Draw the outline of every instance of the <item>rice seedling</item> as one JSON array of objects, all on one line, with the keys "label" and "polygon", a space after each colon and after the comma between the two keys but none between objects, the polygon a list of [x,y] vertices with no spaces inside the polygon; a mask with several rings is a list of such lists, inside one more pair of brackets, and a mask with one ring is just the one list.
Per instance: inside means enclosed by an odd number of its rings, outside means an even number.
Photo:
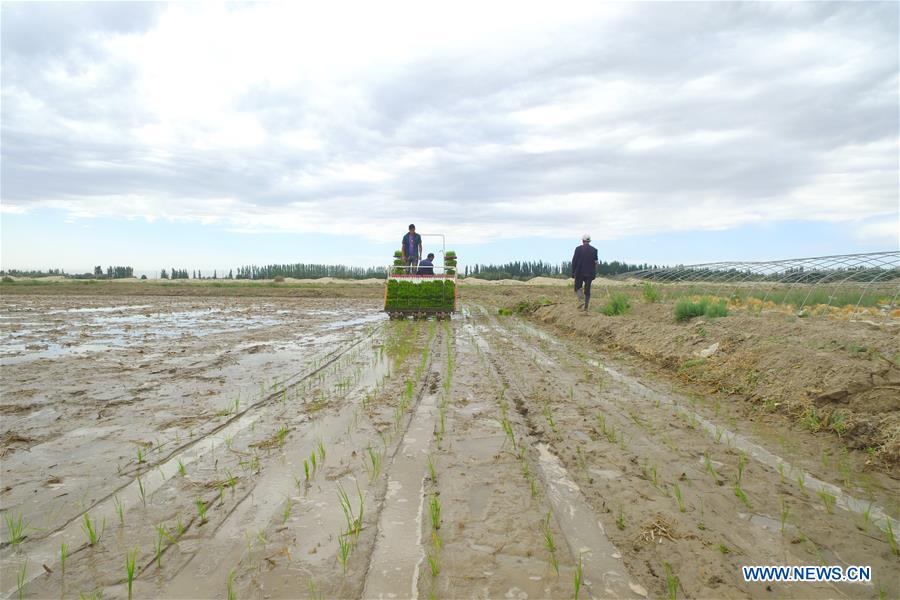
[{"label": "rice seedling", "polygon": [[783,485],[785,481],[785,477],[784,466],[783,462],[779,461],[776,466],[778,472],[780,477],[780,481]]},{"label": "rice seedling", "polygon": [[324,463],[326,456],[326,450],[324,442],[321,440],[319,440],[317,446],[320,461]]},{"label": "rice seedling", "polygon": [[11,546],[15,547],[24,539],[25,535],[26,524],[23,517],[20,513],[17,518],[13,518],[12,515],[7,513],[4,517],[6,523],[8,535],[8,542]]},{"label": "rice seedling", "polygon": [[318,467],[317,462],[317,456],[315,451],[313,451],[310,456],[310,462],[312,466],[313,472],[316,472]]},{"label": "rice seedling", "polygon": [[23,599],[26,581],[27,568],[28,558],[26,557],[20,569],[16,572],[17,589],[17,593],[19,600]]},{"label": "rice seedling", "polygon": [[575,569],[574,576],[574,600],[578,600],[580,592],[583,582],[583,559],[581,554],[579,554],[578,562]]},{"label": "rice seedling", "polygon": [[834,506],[836,502],[836,496],[824,490],[819,491],[819,495],[828,514],[832,514]]},{"label": "rice seedling", "polygon": [[739,498],[742,502],[748,509],[752,508],[748,498],[745,492],[737,481],[734,485],[734,492],[735,496]]},{"label": "rice seedling", "polygon": [[721,439],[724,432],[724,431],[720,426],[716,425],[715,428],[715,435],[716,443],[721,443]]},{"label": "rice seedling", "polygon": [[873,506],[873,502],[870,501],[869,505],[863,513],[863,518],[865,529],[868,529],[868,526],[871,521],[871,510]]},{"label": "rice seedling", "polygon": [[718,550],[724,555],[730,554],[731,552],[730,548],[726,545],[721,543],[717,545]]},{"label": "rice seedling", "polygon": [[142,502],[142,505],[146,507],[146,495],[144,486],[142,481],[140,477],[136,478],[139,490],[139,495]]},{"label": "rice seedling", "polygon": [[234,580],[237,572],[233,569],[229,571],[227,579],[226,587],[227,591],[227,600],[236,600],[237,598],[236,592],[234,588]]},{"label": "rice seedling", "polygon": [[202,499],[198,497],[195,501],[195,504],[197,508],[201,524],[207,521],[206,515],[207,507],[205,503]]},{"label": "rice seedling", "polygon": [[556,423],[555,422],[552,415],[552,411],[549,403],[545,403],[543,413],[546,418],[551,429],[555,433],[557,433]]},{"label": "rice seedling", "polygon": [[186,475],[186,468],[182,461],[179,458],[178,463],[178,472],[180,476],[185,477]]},{"label": "rice seedling", "polygon": [[544,536],[545,545],[550,556],[550,560],[556,574],[559,575],[559,567],[558,560],[556,555],[557,547],[552,533],[552,529],[550,525],[551,514],[549,510],[541,525],[542,532]]},{"label": "rice seedling", "polygon": [[142,446],[138,445],[137,448],[137,463],[140,464],[145,462],[145,455]]},{"label": "rice seedling", "polygon": [[789,508],[783,495],[781,498],[781,511],[780,515],[781,529],[781,533],[784,534],[785,527],[789,516]]},{"label": "rice seedling", "polygon": [[82,524],[82,528],[88,540],[89,546],[93,546],[99,541],[102,531],[98,531],[94,522],[90,518],[89,514],[86,511],[83,516]]},{"label": "rice seedling", "polygon": [[440,571],[439,557],[437,552],[426,551],[426,555],[432,577],[436,577]]},{"label": "rice seedling", "polygon": [[427,466],[429,473],[430,478],[433,483],[437,483],[437,477],[432,455],[430,453],[427,457]]},{"label": "rice seedling", "polygon": [[505,433],[507,437],[510,441],[513,447],[514,452],[518,454],[517,444],[515,439],[515,435],[510,422],[506,416],[504,416],[501,421],[502,426]]},{"label": "rice seedling", "polygon": [[900,556],[900,552],[892,526],[891,518],[889,516],[886,520],[886,526],[884,530],[887,542],[890,548],[892,554],[896,556]]},{"label": "rice seedling", "polygon": [[624,511],[622,506],[620,505],[616,519],[616,525],[619,530],[625,530],[625,516]]},{"label": "rice seedling", "polygon": [[431,520],[432,528],[435,531],[439,529],[441,524],[441,504],[437,494],[433,494],[429,504],[429,511]]},{"label": "rice seedling", "polygon": [[308,461],[304,458],[304,468],[305,478],[307,482],[309,481],[310,477],[310,473]]},{"label": "rice seedling", "polygon": [[747,464],[748,460],[745,453],[741,452],[739,456],[738,467],[738,474],[736,482],[737,484],[741,483],[744,470]]},{"label": "rice seedling", "polygon": [[128,598],[131,600],[133,593],[133,585],[137,552],[137,548],[135,548],[131,551],[126,552],[126,575],[128,591]]},{"label": "rice seedling", "polygon": [[370,473],[370,479],[373,481],[378,478],[381,472],[382,464],[382,454],[376,451],[370,446],[366,448],[369,459],[369,463],[365,465]]},{"label": "rice seedling", "polygon": [[706,529],[705,525],[704,516],[704,507],[703,503],[702,498],[700,498],[699,511],[699,518],[697,526],[701,531]]},{"label": "rice seedling", "polygon": [[169,536],[167,529],[164,523],[159,523],[156,528],[157,532],[157,539],[155,547],[155,560],[157,564],[157,568],[161,568],[161,555],[164,549],[163,544],[164,539]]},{"label": "rice seedling", "polygon": [[308,587],[309,595],[310,599],[315,600],[324,600],[324,595],[318,588],[315,582],[311,578],[308,582]]},{"label": "rice seedling", "polygon": [[360,502],[360,513],[359,518],[355,516],[349,497],[342,485],[338,484],[338,490],[339,502],[345,517],[347,524],[347,534],[354,533],[358,535],[361,529],[362,519],[363,501],[361,493],[357,485]]},{"label": "rice seedling", "polygon": [[61,574],[65,576],[65,566],[66,560],[68,553],[68,547],[65,541],[62,541],[60,548],[60,564]]},{"label": "rice seedling", "polygon": [[806,491],[805,484],[805,472],[802,470],[800,470],[797,477],[797,482],[800,488],[804,495],[808,495]]},{"label": "rice seedling", "polygon": [[220,482],[217,486],[217,487],[219,506],[223,506],[224,504],[224,485]]},{"label": "rice seedling", "polygon": [[704,453],[704,464],[705,470],[715,479],[713,480],[718,480],[718,475],[711,461],[708,451]]},{"label": "rice seedling", "polygon": [[671,600],[677,600],[677,592],[679,585],[679,578],[674,573],[670,564],[666,562],[664,566],[667,584],[667,597]]},{"label": "rice seedling", "polygon": [[680,512],[685,513],[685,505],[680,487],[676,482],[673,486],[673,492]]},{"label": "rice seedling", "polygon": [[285,524],[290,517],[292,509],[292,501],[289,497],[285,503],[284,508],[282,512],[282,524]]},{"label": "rice seedling", "polygon": [[338,558],[344,572],[345,574],[346,572],[347,563],[350,551],[350,542],[349,537],[350,533],[349,531],[345,534],[343,531],[339,534],[338,539],[339,547]]}]

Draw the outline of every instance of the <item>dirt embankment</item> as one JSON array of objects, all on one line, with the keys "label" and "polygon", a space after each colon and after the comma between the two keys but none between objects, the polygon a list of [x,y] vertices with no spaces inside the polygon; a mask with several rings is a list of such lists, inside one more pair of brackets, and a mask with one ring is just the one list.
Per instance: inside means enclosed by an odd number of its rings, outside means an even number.
[{"label": "dirt embankment", "polygon": [[638,305],[630,315],[607,317],[601,314],[584,315],[566,303],[538,308],[534,318],[595,341],[611,350],[624,350],[656,363],[683,380],[701,387],[705,392],[743,398],[762,411],[782,413],[810,431],[829,431],[841,437],[850,448],[869,450],[891,465],[900,462],[900,347],[896,331],[864,323],[817,319],[803,319],[780,314],[753,315],[740,311],[722,319],[696,319],[684,324],[673,321],[670,305]]}]

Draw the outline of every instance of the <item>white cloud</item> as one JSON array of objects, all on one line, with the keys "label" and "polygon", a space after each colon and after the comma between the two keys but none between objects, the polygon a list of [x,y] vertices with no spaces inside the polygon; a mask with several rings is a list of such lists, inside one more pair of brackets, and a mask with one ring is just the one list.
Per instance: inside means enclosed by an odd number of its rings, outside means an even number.
[{"label": "white cloud", "polygon": [[440,6],[406,3],[338,3],[164,4],[151,14],[142,7],[77,6],[77,27],[60,27],[54,11],[71,15],[72,6],[3,5],[2,211],[14,214],[49,206],[79,219],[105,217],[217,224],[235,231],[345,232],[349,221],[370,239],[393,240],[399,223],[427,218],[451,235],[501,238],[531,236],[568,237],[574,229],[589,228],[605,239],[660,232],[725,229],[765,221],[804,220],[854,223],[897,215],[898,7],[890,4],[788,4],[466,3]]}]

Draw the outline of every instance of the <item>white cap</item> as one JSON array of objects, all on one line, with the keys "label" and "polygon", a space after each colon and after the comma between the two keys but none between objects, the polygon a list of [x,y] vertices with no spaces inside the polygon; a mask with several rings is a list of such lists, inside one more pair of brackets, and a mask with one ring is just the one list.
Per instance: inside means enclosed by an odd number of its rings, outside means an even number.
[{"label": "white cap", "polygon": [[585,233],[582,237],[582,241],[590,242],[591,241],[591,237],[589,234]]}]

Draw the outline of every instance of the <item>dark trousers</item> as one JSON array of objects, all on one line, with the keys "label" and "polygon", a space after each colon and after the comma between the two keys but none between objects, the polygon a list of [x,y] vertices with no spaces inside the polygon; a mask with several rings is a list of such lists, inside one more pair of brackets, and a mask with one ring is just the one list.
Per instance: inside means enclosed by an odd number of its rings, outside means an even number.
[{"label": "dark trousers", "polygon": [[593,278],[575,274],[575,292],[577,293],[579,289],[584,288],[585,304],[585,310],[587,310],[590,299],[591,287]]}]

